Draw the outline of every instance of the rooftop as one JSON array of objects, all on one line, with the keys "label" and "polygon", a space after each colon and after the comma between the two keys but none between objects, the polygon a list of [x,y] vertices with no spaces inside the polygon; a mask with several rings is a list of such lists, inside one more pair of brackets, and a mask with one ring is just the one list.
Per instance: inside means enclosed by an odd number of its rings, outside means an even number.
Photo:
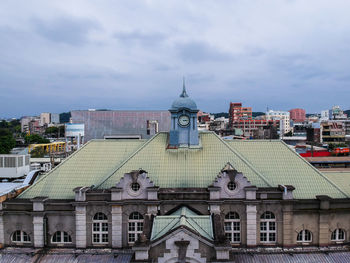
[{"label": "rooftop", "polygon": [[107,189],[116,185],[125,174],[136,169],[141,169],[147,171],[149,177],[155,185],[164,188],[206,188],[212,184],[223,167],[229,162],[238,171],[242,173],[252,184],[258,187],[277,187],[281,184],[286,185],[292,185],[296,188],[293,193],[295,199],[313,199],[318,195],[326,194],[333,198],[345,198],[350,196],[329,178],[316,169],[291,149],[284,143],[278,140],[241,140],[225,141],[212,132],[200,132],[200,147],[195,149],[184,148],[174,149],[167,149],[168,139],[168,133],[160,132],[148,141],[140,140],[95,140],[91,141],[42,178],[18,197],[21,198],[33,198],[37,196],[47,196],[52,199],[74,199],[73,188],[80,186],[93,186],[98,189]]}]

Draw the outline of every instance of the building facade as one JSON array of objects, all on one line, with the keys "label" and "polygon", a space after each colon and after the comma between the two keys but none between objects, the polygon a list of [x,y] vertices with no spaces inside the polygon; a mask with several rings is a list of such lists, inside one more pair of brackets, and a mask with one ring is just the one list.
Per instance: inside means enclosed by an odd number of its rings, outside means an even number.
[{"label": "building facade", "polygon": [[268,110],[270,111],[266,112],[266,120],[279,120],[280,122],[280,135],[282,136],[290,131],[291,131],[290,120],[290,113],[285,111],[278,111]]},{"label": "building facade", "polygon": [[123,139],[115,140],[92,140],[16,198],[0,203],[0,243],[4,246],[19,246],[39,248],[92,248],[97,249],[106,248],[133,251],[132,262],[204,262],[233,262],[233,250],[266,247],[279,247],[292,248],[296,247],[341,245],[349,242],[350,230],[350,187],[319,172],[279,140],[224,140],[212,132],[198,132],[196,125],[197,106],[184,89],[180,97],[171,105],[171,132],[160,132],[148,140]]},{"label": "building facade", "polygon": [[300,108],[295,108],[297,109],[292,109],[289,111],[290,115],[290,119],[295,122],[304,122],[306,119],[306,112],[305,110]]}]

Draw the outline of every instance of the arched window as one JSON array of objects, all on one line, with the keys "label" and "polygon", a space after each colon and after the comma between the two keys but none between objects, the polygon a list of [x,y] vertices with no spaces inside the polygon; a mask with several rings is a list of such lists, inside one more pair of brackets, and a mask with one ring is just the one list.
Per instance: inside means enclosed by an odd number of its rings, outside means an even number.
[{"label": "arched window", "polygon": [[240,243],[240,219],[238,213],[234,212],[230,212],[226,214],[224,222],[225,232],[226,237],[230,240],[231,243]]},{"label": "arched window", "polygon": [[72,243],[72,239],[70,235],[66,232],[62,231],[58,231],[53,234],[51,242],[54,243]]},{"label": "arched window", "polygon": [[103,213],[99,212],[98,214],[97,212],[93,218],[92,233],[92,242],[95,244],[107,244],[108,242],[108,220],[107,216]]},{"label": "arched window", "polygon": [[312,235],[311,231],[310,231],[306,229],[301,231],[298,234],[297,238],[297,242],[302,242],[306,243],[307,242],[311,242],[312,240]]},{"label": "arched window", "polygon": [[136,212],[132,212],[129,217],[128,228],[128,242],[129,244],[133,244],[138,238],[141,233],[142,235],[143,229],[143,217],[140,213]]},{"label": "arched window", "polygon": [[342,229],[337,229],[333,231],[331,235],[331,241],[344,241],[345,239],[345,231]]},{"label": "arched window", "polygon": [[23,231],[18,230],[16,231],[12,234],[12,242],[23,243],[29,243],[30,241],[30,237],[27,233]]},{"label": "arched window", "polygon": [[276,220],[275,216],[272,212],[268,211],[261,215],[260,222],[260,241],[266,243],[272,243],[276,242]]}]

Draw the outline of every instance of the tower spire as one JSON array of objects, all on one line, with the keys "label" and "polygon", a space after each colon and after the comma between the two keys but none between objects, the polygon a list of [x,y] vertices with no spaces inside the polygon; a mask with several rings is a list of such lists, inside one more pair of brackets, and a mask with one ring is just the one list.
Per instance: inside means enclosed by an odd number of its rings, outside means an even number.
[{"label": "tower spire", "polygon": [[181,97],[188,97],[186,90],[185,83],[185,77],[183,77],[183,90],[180,96]]}]

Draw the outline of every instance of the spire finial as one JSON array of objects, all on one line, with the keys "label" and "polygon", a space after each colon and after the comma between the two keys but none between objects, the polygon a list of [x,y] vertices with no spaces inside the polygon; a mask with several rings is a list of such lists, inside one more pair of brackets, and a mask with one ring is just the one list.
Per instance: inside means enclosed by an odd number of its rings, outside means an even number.
[{"label": "spire finial", "polygon": [[186,90],[185,83],[185,77],[183,77],[183,90],[181,95],[179,96],[182,97],[188,97]]}]

